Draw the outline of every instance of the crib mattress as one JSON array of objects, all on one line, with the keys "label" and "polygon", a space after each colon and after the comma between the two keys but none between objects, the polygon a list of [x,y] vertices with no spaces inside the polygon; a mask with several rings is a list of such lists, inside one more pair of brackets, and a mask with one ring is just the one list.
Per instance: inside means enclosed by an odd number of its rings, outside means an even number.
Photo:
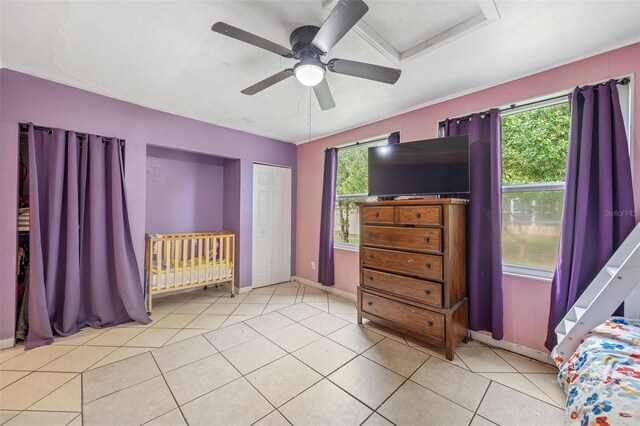
[{"label": "crib mattress", "polygon": [[640,320],[617,317],[613,317],[587,335],[570,359],[564,360],[560,357],[555,358],[559,368],[558,381],[568,395],[566,405],[568,418],[567,423],[579,425],[640,425]]},{"label": "crib mattress", "polygon": [[[158,280],[159,282],[159,289],[174,288],[196,284],[196,273],[198,282],[211,281],[225,279],[231,279],[233,276],[233,265],[230,264],[228,274],[226,265],[214,264],[210,263],[197,270],[197,267],[192,281],[191,269],[187,268],[184,271],[181,267],[176,271],[172,268],[168,275],[164,269],[158,276],[158,269],[154,266],[151,271],[152,275],[151,286],[152,290],[158,290]],[[167,277],[169,278],[167,287]]]}]

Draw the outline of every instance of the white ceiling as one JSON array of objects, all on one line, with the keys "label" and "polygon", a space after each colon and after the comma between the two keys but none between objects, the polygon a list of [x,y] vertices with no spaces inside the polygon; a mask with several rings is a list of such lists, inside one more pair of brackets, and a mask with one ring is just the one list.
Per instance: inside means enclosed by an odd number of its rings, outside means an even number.
[{"label": "white ceiling", "polygon": [[[241,95],[240,90],[296,62],[211,32],[210,27],[215,21],[223,21],[255,33],[285,46],[289,46],[289,34],[296,27],[309,24],[320,25],[329,13],[320,0],[288,1],[223,1],[201,2],[179,1],[77,1],[1,1],[0,60],[2,66],[141,105],[208,122],[278,139],[298,143],[355,127],[460,93],[513,79],[612,48],[640,41],[640,1],[495,1],[499,19],[400,65],[403,73],[398,83],[392,86],[331,73],[327,76],[337,107],[323,113],[307,89],[291,78],[254,96]],[[476,1],[387,1],[365,0],[371,9],[367,24],[400,50],[443,31],[480,10]],[[389,66],[395,65],[353,30],[327,56],[371,62]]]},{"label": "white ceiling", "polygon": [[402,52],[408,50],[426,39],[432,38],[480,13],[481,9],[477,1],[396,1],[377,1],[370,4],[370,9],[362,19],[375,31],[384,36],[387,42],[396,50]]}]

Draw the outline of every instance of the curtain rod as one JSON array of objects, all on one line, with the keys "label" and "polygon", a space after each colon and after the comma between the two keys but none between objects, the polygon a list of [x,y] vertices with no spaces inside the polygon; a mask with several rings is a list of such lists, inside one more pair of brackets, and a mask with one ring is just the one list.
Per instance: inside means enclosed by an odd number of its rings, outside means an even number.
[{"label": "curtain rod", "polygon": [[[111,142],[115,139],[121,146],[125,146],[125,140],[113,137],[109,137],[96,135],[97,137],[101,138],[103,143]],[[47,132],[52,135],[54,129],[48,127],[33,125],[34,129]],[[19,123],[20,129],[23,132],[27,132],[29,127],[29,123]],[[80,132],[75,132],[77,137],[85,139],[87,138],[88,134]],[[69,131],[65,131],[65,135],[68,135]]]},{"label": "curtain rod", "polygon": [[[534,105],[568,97],[572,92],[563,93],[563,94],[543,99],[522,104],[512,104],[507,107],[499,109],[499,112],[503,112],[508,111],[515,109]],[[488,114],[491,111],[489,110],[477,113],[473,113],[456,119],[456,121],[460,121],[469,120],[473,115],[477,114],[484,115]],[[630,76],[615,80],[617,85],[626,85],[630,83]],[[439,127],[444,127],[446,120],[444,120],[439,123]],[[592,85],[594,87],[602,85],[607,83],[608,81]]]},{"label": "curtain rod", "polygon": [[326,148],[325,151],[327,151],[331,149],[336,149],[341,150],[343,149],[355,147],[361,145],[365,145],[380,141],[385,139],[375,139],[377,140],[373,140],[364,142],[357,142],[345,145],[338,147],[334,147]]},{"label": "curtain rod", "polygon": [[[347,148],[351,148],[360,145],[365,145],[385,140],[385,137],[380,137],[382,138],[378,138],[365,141],[358,141],[350,144],[344,145],[337,147],[333,147],[325,148],[324,152],[325,151],[327,151],[331,149],[337,149],[339,150]],[[401,133],[398,131],[394,132],[392,132],[388,135],[395,133]]]}]

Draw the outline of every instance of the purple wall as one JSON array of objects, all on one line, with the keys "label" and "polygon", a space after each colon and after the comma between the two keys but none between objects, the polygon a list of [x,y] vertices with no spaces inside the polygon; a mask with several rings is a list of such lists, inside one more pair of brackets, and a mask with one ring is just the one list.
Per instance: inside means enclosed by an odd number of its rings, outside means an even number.
[{"label": "purple wall", "polygon": [[146,199],[145,232],[152,233],[204,232],[221,230],[223,225],[224,181],[224,159],[217,157],[163,148],[148,146],[146,162]]},{"label": "purple wall", "polygon": [[[293,169],[293,182],[296,182],[296,145],[238,131],[154,110],[92,93],[6,69],[0,69],[0,340],[12,338],[14,325],[15,279],[16,264],[18,123],[31,121],[40,125],[118,137],[126,140],[126,186],[138,265],[142,272],[144,249],[147,145],[176,149],[239,160],[237,165],[229,170],[230,175],[236,176],[240,190],[235,198],[231,197],[232,206],[223,207],[223,225],[232,229],[232,225],[237,228],[238,263],[238,285],[243,287],[251,284],[251,257],[252,165],[254,161],[288,166]],[[293,219],[295,216],[296,195],[294,186],[292,190]],[[295,232],[292,233],[292,253],[295,253]],[[292,273],[295,273],[294,255],[292,257]],[[297,228],[293,222],[293,231]]]}]

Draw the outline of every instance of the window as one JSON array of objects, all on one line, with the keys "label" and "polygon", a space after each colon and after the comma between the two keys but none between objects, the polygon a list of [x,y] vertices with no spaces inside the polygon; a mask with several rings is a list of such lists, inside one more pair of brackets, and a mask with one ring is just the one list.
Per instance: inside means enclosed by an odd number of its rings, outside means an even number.
[{"label": "window", "polygon": [[570,119],[569,102],[563,102],[527,110],[503,113],[501,118],[502,132],[502,234],[503,262],[505,271],[550,278],[555,264],[559,241],[562,215]]},{"label": "window", "polygon": [[368,148],[387,144],[387,136],[338,149],[338,156],[336,191],[336,201],[334,223],[334,247],[357,249],[359,242],[359,217],[356,202],[365,200],[368,195]]},{"label": "window", "polygon": [[[557,101],[558,97],[537,103],[535,108],[530,103],[501,113],[502,138],[501,142],[502,158],[502,226],[503,272],[545,279],[552,279],[559,243],[564,197],[564,190],[570,122],[570,110],[567,93],[566,100]],[[620,103],[625,129],[629,142],[630,158],[633,158],[633,145],[630,138],[632,123],[631,115],[632,95],[632,85],[628,82],[618,85]],[[443,121],[439,125],[439,136],[444,136]]]}]

